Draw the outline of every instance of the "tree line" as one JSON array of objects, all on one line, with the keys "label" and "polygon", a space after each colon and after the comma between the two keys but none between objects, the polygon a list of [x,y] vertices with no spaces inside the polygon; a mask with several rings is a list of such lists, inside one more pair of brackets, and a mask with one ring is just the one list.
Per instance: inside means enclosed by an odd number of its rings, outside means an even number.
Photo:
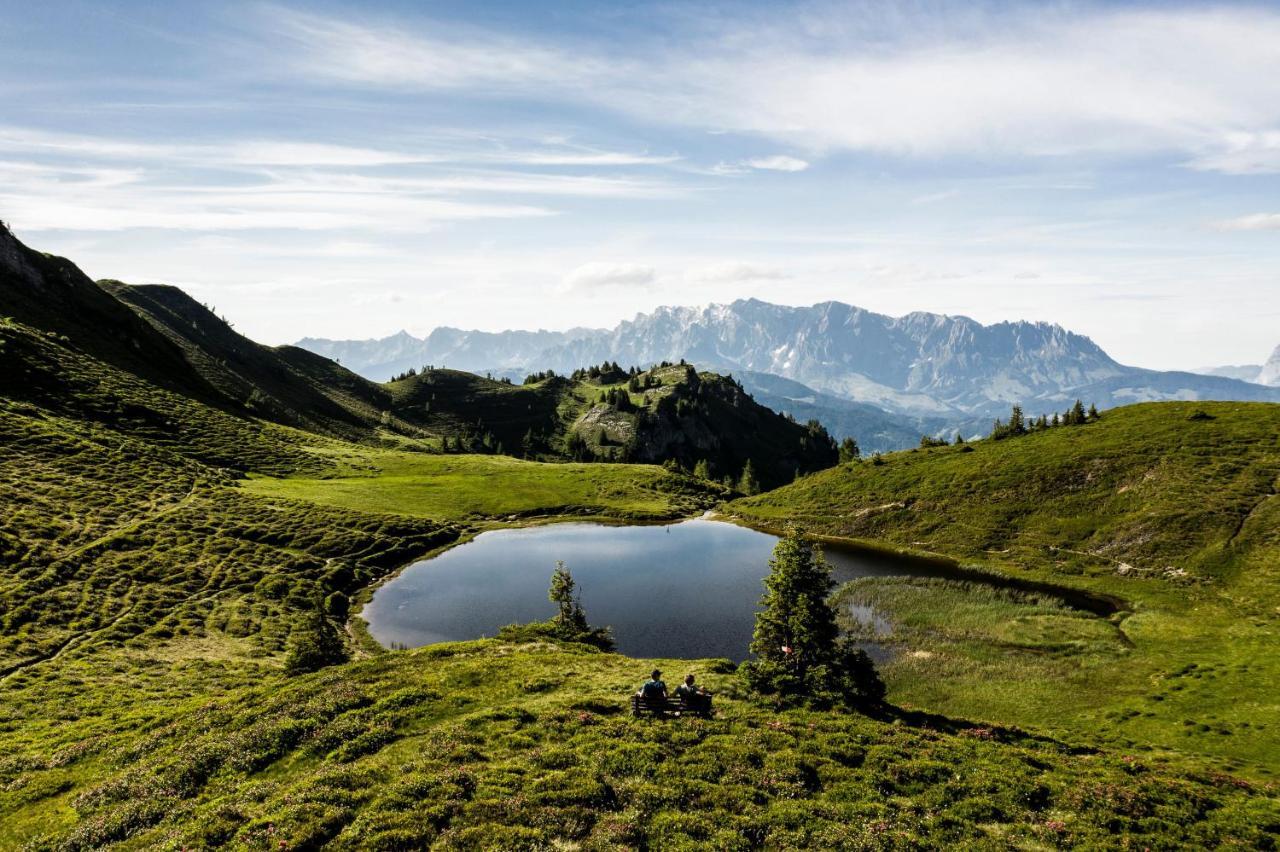
[{"label": "tree line", "polygon": [[1013,404],[1010,416],[1007,422],[996,419],[989,437],[995,441],[1024,435],[1060,426],[1081,425],[1099,420],[1101,416],[1095,405],[1091,404],[1086,410],[1081,400],[1077,399],[1072,407],[1061,415],[1055,412],[1051,418],[1044,414],[1034,419],[1026,418],[1021,406]]}]

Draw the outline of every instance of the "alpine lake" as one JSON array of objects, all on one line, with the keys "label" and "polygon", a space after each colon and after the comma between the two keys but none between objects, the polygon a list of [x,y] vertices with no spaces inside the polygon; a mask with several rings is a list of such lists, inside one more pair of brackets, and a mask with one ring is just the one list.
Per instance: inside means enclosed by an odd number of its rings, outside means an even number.
[{"label": "alpine lake", "polygon": [[[729,523],[701,518],[663,525],[626,526],[576,522],[489,531],[433,557],[416,562],[376,589],[361,613],[373,637],[385,646],[412,647],[493,636],[504,625],[549,619],[555,610],[546,593],[556,561],[563,561],[575,580],[590,623],[612,628],[618,651],[631,657],[745,659],[776,536]],[[865,577],[905,576],[955,577],[955,568],[936,562],[889,553],[828,544],[822,547],[837,584]],[[877,629],[885,625],[882,615],[865,607],[852,607],[845,615]],[[873,656],[882,657],[888,649],[868,647]]]}]

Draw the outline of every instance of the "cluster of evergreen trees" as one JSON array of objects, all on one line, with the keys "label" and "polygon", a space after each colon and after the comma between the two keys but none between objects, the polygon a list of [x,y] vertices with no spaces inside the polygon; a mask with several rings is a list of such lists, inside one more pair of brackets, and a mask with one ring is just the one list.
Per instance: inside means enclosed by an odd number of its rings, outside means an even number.
[{"label": "cluster of evergreen trees", "polygon": [[1051,418],[1043,414],[1034,419],[1027,419],[1020,405],[1013,405],[1009,420],[1006,422],[996,419],[989,437],[996,440],[1019,436],[1061,425],[1080,425],[1099,420],[1101,415],[1093,404],[1086,410],[1081,400],[1076,400],[1073,406],[1060,416],[1055,412]]},{"label": "cluster of evergreen trees", "polygon": [[631,376],[628,382],[628,390],[632,393],[641,393],[649,389],[654,388],[661,387],[663,383],[660,378],[650,373],[646,372]]},{"label": "cluster of evergreen trees", "polygon": [[394,375],[390,380],[392,383],[414,377],[420,374],[426,374],[436,369],[435,365],[423,365],[420,370],[412,367],[401,373]]},{"label": "cluster of evergreen trees", "polygon": [[632,401],[628,390],[617,388],[611,388],[606,391],[601,391],[599,398],[599,403],[608,405],[621,412],[633,412],[637,410],[637,406]]},{"label": "cluster of evergreen trees", "polygon": [[491,430],[485,428],[482,422],[478,421],[475,426],[464,426],[460,432],[452,438],[447,435],[441,438],[441,453],[477,453],[501,455],[507,453],[504,445]]},{"label": "cluster of evergreen trees", "polygon": [[548,379],[558,378],[555,370],[549,370],[532,373],[526,376],[523,381],[523,385],[530,385],[539,383]]},{"label": "cluster of evergreen trees", "polygon": [[569,377],[574,381],[595,381],[601,384],[614,384],[638,375],[641,371],[638,367],[632,366],[629,370],[625,370],[616,362],[604,361],[600,365],[576,369]]}]

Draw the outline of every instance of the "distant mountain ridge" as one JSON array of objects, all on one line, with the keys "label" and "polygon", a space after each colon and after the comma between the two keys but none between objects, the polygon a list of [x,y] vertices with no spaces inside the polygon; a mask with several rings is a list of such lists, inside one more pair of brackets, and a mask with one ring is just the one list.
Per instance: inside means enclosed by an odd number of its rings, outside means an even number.
[{"label": "distant mountain ridge", "polygon": [[[179,288],[165,285],[131,285],[115,280],[92,281],[70,261],[33,251],[0,225],[0,402],[15,400],[38,404],[72,419],[95,422],[154,441],[225,469],[292,471],[299,460],[280,448],[302,439],[281,429],[265,460],[245,457],[267,424],[362,443],[414,447],[423,452],[503,453],[541,460],[677,463],[722,481],[771,487],[837,463],[837,445],[820,425],[794,421],[754,401],[738,382],[682,364],[667,364],[644,373],[594,367],[572,376],[544,376],[538,381],[518,384],[447,369],[414,371],[394,382],[376,383],[312,351],[292,346],[269,347],[253,342]],[[552,332],[481,336],[446,328],[430,338],[453,360],[475,350],[492,353],[544,345]]]},{"label": "distant mountain ridge", "polygon": [[1280,346],[1277,346],[1265,364],[1232,365],[1202,368],[1194,371],[1199,374],[1226,377],[1271,387],[1280,386]]},{"label": "distant mountain ridge", "polygon": [[[1280,400],[1280,392],[1228,377],[1147,370],[1119,364],[1087,337],[1050,323],[1018,321],[984,325],[967,317],[918,312],[895,318],[836,301],[795,308],[749,299],[703,307],[662,307],[607,329],[576,329],[570,332],[472,332],[440,328],[422,340],[403,333],[378,341],[303,340],[298,345],[340,360],[349,368],[379,380],[399,370],[428,363],[479,372],[492,371],[509,375],[528,370],[564,370],[605,360],[641,366],[678,358],[720,372],[776,376],[803,385],[818,395],[804,409],[815,417],[818,396],[861,403],[909,418],[910,428],[936,426],[964,429],[1007,411],[1011,404],[1021,404],[1032,414],[1061,409],[1079,396],[1104,408],[1140,401],[1167,399]],[[792,388],[785,398],[804,399],[811,395]]]},{"label": "distant mountain ridge", "polygon": [[1260,371],[1257,381],[1258,383],[1269,386],[1280,386],[1280,345],[1278,345]]}]

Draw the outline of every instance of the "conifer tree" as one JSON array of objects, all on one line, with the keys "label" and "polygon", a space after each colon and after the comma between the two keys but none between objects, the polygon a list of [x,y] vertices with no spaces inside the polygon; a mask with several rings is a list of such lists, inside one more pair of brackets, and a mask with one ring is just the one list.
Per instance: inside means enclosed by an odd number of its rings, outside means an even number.
[{"label": "conifer tree", "polygon": [[751,496],[760,493],[760,486],[757,478],[752,460],[748,459],[743,468],[738,484],[738,491],[744,495]]},{"label": "conifer tree", "polygon": [[1007,428],[1009,434],[1015,436],[1025,434],[1027,430],[1023,410],[1020,405],[1013,405],[1009,422]]},{"label": "conifer tree", "polygon": [[563,561],[557,561],[551,580],[548,595],[549,600],[557,605],[558,611],[553,621],[561,632],[572,634],[582,633],[588,629],[587,621],[576,590],[576,583]]},{"label": "conifer tree", "polygon": [[857,460],[860,456],[860,449],[856,440],[851,436],[844,438],[841,442],[839,448],[839,462],[843,464]]},{"label": "conifer tree", "polygon": [[748,686],[761,693],[825,702],[836,700],[857,704],[878,703],[884,697],[884,686],[866,654],[850,642],[841,642],[835,614],[827,599],[835,585],[829,566],[816,546],[793,526],[775,547],[750,649],[754,658],[741,667]]}]

